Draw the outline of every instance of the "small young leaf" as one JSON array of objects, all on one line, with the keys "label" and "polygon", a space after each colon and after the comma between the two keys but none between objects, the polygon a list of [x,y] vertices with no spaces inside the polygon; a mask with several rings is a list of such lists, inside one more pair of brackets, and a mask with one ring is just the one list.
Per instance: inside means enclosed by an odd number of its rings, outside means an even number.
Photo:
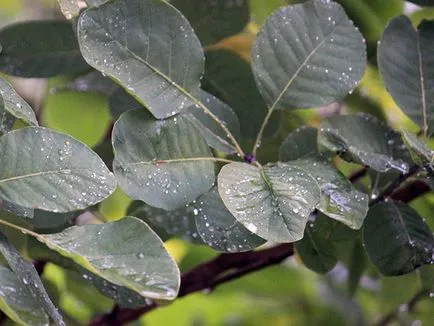
[{"label": "small young leaf", "polygon": [[0,77],[0,94],[3,100],[3,110],[5,111],[14,117],[21,120],[29,125],[38,126],[38,123],[35,114],[33,110],[29,105],[22,97],[18,95],[14,89],[7,81]]},{"label": "small young leaf", "polygon": [[181,207],[197,198],[201,194],[210,189],[215,179],[214,166],[211,153],[204,139],[198,130],[184,117],[179,116],[164,120],[156,120],[144,110],[139,109],[125,112],[114,125],[112,137],[112,141],[115,154],[114,171],[120,186],[130,197],[143,201],[152,206],[168,210],[173,210]]},{"label": "small young leaf", "polygon": [[266,241],[250,231],[246,227],[235,219],[225,206],[218,192],[217,187],[213,187],[210,191],[202,195],[197,199],[194,214],[196,217],[196,224],[199,234],[205,243],[216,250],[227,252],[238,252],[251,250],[265,243]]},{"label": "small young leaf", "polygon": [[420,216],[409,206],[405,204],[393,202],[383,202],[371,207],[369,211],[363,227],[363,241],[369,257],[382,274],[388,276],[406,274],[425,264],[431,264],[433,261],[434,247],[434,237],[429,228]]},{"label": "small young leaf", "polygon": [[180,278],[179,269],[174,261],[165,250],[162,242],[146,223],[134,217],[125,217],[118,221],[96,225],[74,226],[56,234],[37,235],[37,239],[60,254],[71,259],[94,274],[99,276],[114,284],[125,287],[138,293],[142,296],[156,299],[173,300],[176,296],[179,288]]},{"label": "small young leaf", "polygon": [[0,138],[0,167],[0,198],[17,205],[32,209],[37,208],[49,211],[60,212],[65,212],[85,208],[101,201],[112,193],[115,188],[115,180],[101,159],[90,149],[70,136],[40,127],[29,127],[10,132]]},{"label": "small young leaf", "polygon": [[337,263],[337,257],[335,248],[329,238],[331,234],[320,228],[316,227],[315,223],[308,222],[305,230],[303,239],[295,243],[295,247],[298,254],[306,267],[320,274],[324,274],[330,271]]},{"label": "small young leaf", "polygon": [[0,54],[0,70],[5,73],[13,76],[45,78],[67,73],[81,72],[89,68],[82,56],[71,24],[63,21],[36,21],[21,23],[5,27],[0,33],[0,43],[3,49]]},{"label": "small young leaf", "polygon": [[63,320],[63,319],[49,297],[39,276],[33,264],[24,259],[20,254],[17,249],[10,244],[6,236],[0,231],[0,251],[1,253],[7,261],[10,267],[32,295],[44,309],[57,326],[62,326],[66,325]]},{"label": "small young leaf", "polygon": [[394,170],[404,174],[407,173],[409,167],[406,161],[408,152],[406,150],[400,134],[396,132],[372,116],[362,114],[357,115],[340,115],[331,117],[323,121],[319,130],[318,141],[319,151],[339,154],[344,160],[361,164],[379,172],[385,172]]},{"label": "small young leaf", "polygon": [[194,104],[199,91],[200,81],[204,65],[204,56],[201,44],[188,22],[179,11],[165,1],[155,0],[118,0],[105,3],[98,7],[90,8],[80,15],[78,23],[78,37],[82,54],[86,61],[96,69],[106,74],[121,84],[131,94],[147,107],[150,112],[157,118],[166,118],[179,112],[184,108]]},{"label": "small young leaf", "polygon": [[343,223],[353,229],[360,229],[368,211],[368,205],[369,199],[366,194],[356,190],[343,174],[341,174],[336,168],[326,161],[319,157],[312,157],[288,162],[289,165],[302,169],[311,175],[316,181],[320,187],[321,191],[321,200],[317,207],[322,212],[326,215]]},{"label": "small young leaf", "polygon": [[317,136],[318,132],[316,128],[311,127],[307,126],[303,126],[288,134],[288,135],[283,142],[280,148],[279,155],[280,160],[285,161],[290,161],[295,160],[309,156],[315,155],[318,153],[317,144]]},{"label": "small young leaf", "polygon": [[248,0],[239,0],[235,1],[229,0],[218,1],[206,0],[172,0],[171,4],[177,8],[188,20],[197,34],[203,46],[211,45],[227,37],[242,31],[249,21],[249,7]]},{"label": "small young leaf", "polygon": [[252,67],[258,87],[270,109],[297,108],[315,107],[327,104],[342,98],[355,88],[362,77],[366,66],[366,50],[363,37],[338,3],[332,1],[312,0],[304,3],[281,8],[274,12],[267,20],[261,29],[252,50]]},{"label": "small young leaf", "polygon": [[264,167],[259,167],[244,163],[231,163],[222,168],[218,177],[218,185],[219,193],[225,205],[238,221],[244,225],[248,230],[267,240],[279,242],[293,242],[299,240],[303,237],[305,226],[309,216],[320,200],[320,189],[315,180],[302,170],[283,163]]},{"label": "small young leaf", "polygon": [[21,325],[49,326],[49,321],[47,316],[37,299],[33,297],[31,293],[22,281],[8,268],[1,266],[0,269],[0,309],[13,321]]},{"label": "small young leaf", "polygon": [[405,130],[402,130],[402,137],[404,142],[407,146],[414,162],[419,165],[423,165],[427,163],[434,163],[434,151],[429,148],[427,143],[410,133]]},{"label": "small young leaf", "polygon": [[419,25],[417,31],[413,27],[411,21],[408,17],[401,16],[392,20],[385,29],[378,51],[379,55],[379,68],[384,80],[387,89],[400,108],[413,120],[421,127],[424,132],[433,131],[434,123],[434,21],[424,21]]}]

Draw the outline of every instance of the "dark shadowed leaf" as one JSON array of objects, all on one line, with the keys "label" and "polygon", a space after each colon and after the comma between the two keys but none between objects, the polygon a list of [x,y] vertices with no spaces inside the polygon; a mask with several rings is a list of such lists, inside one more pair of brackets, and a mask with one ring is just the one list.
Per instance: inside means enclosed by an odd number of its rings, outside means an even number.
[{"label": "dark shadowed leaf", "polygon": [[0,33],[0,43],[3,49],[0,55],[0,71],[10,75],[22,77],[48,77],[68,73],[80,72],[89,68],[82,56],[79,49],[78,43],[71,24],[63,21],[36,21],[21,23],[5,27]]},{"label": "dark shadowed leaf", "polygon": [[295,243],[295,247],[298,254],[306,267],[320,274],[324,274],[330,271],[337,263],[337,257],[335,248],[331,242],[330,239],[331,232],[327,232],[321,228],[316,227],[315,222],[308,222],[305,230],[303,239]]},{"label": "dark shadowed leaf", "polygon": [[434,122],[434,22],[430,21],[423,21],[416,31],[413,27],[410,19],[404,16],[400,16],[392,20],[388,25],[383,34],[379,48],[379,67],[387,89],[400,108],[426,132],[433,130]]},{"label": "dark shadowed leaf", "polygon": [[418,214],[412,208],[405,204],[394,202],[384,202],[371,207],[366,218],[363,229],[363,239],[366,250],[371,260],[383,275],[400,275],[408,273],[420,266],[426,264],[431,264],[433,261],[434,247],[434,237],[428,226]]},{"label": "dark shadowed leaf", "polygon": [[198,198],[193,212],[196,217],[196,224],[199,234],[205,243],[216,250],[227,252],[238,252],[251,250],[265,243],[265,240],[248,230],[244,225],[237,221],[233,215],[228,210],[225,206],[218,192],[217,187],[213,187],[209,192],[202,195]]},{"label": "dark shadowed leaf", "polygon": [[419,268],[418,269],[419,274],[421,282],[423,287],[427,289],[427,290],[434,291],[434,264],[429,264],[431,265],[424,265]]},{"label": "dark shadowed leaf", "polygon": [[[22,97],[18,95],[14,89],[7,81],[0,77],[0,94],[3,100],[3,110],[14,117],[21,120],[27,124],[37,126],[38,124],[35,114],[33,110],[29,105]],[[4,122],[2,118],[2,125]]]},{"label": "dark shadowed leaf", "polygon": [[425,6],[434,6],[434,0],[407,0],[418,5]]},{"label": "dark shadowed leaf", "polygon": [[57,213],[50,212],[39,210],[35,210],[33,218],[24,220],[29,224],[37,231],[42,231],[52,233],[54,230],[59,231],[63,229],[68,226],[71,226],[73,219],[79,215],[79,212]]},{"label": "dark shadowed leaf", "polygon": [[[254,78],[250,66],[248,62],[232,51],[224,50],[211,50],[206,52],[205,73],[203,80],[203,88],[216,96],[229,105],[235,112],[243,123],[241,126],[241,135],[243,138],[254,139],[260,129],[261,123],[267,112],[267,107],[255,84]],[[268,133],[273,132],[277,129],[278,123],[276,118],[269,123]]]},{"label": "dark shadowed leaf", "polygon": [[250,20],[248,0],[222,0],[218,1],[212,0],[172,0],[171,2],[188,20],[197,34],[203,46],[209,45],[215,43],[224,38],[235,34],[241,31]]},{"label": "dark shadowed leaf", "polygon": [[366,253],[360,239],[357,239],[354,243],[350,257],[350,262],[348,268],[348,272],[349,272],[347,284],[348,286],[348,296],[353,297],[357,290],[362,276],[366,269],[367,269],[368,261]]},{"label": "dark shadowed leaf", "polygon": [[176,264],[165,249],[162,242],[146,223],[134,217],[125,217],[118,221],[96,225],[75,226],[55,234],[38,235],[36,238],[53,250],[64,256],[69,258],[94,274],[105,279],[110,282],[130,289],[145,297],[168,300],[174,299],[178,291],[180,280],[179,270]]},{"label": "dark shadowed leaf", "polygon": [[146,222],[160,238],[164,241],[174,237],[179,237],[194,243],[203,243],[198,234],[195,222],[194,207],[194,202],[176,210],[168,211],[150,206],[139,201],[137,201],[132,203],[128,209],[128,215],[137,217]]},{"label": "dark shadowed leaf", "polygon": [[342,7],[333,1],[312,0],[301,4],[285,7],[277,10],[269,17],[261,29],[252,51],[252,67],[258,87],[270,109],[274,109],[321,106],[342,98],[355,88],[362,76],[366,66],[366,51],[363,37],[346,15]]},{"label": "dark shadowed leaf", "polygon": [[309,126],[302,126],[289,134],[285,139],[282,144],[280,148],[279,155],[280,160],[285,161],[290,161],[317,154],[318,153],[317,146],[317,136],[318,132],[317,129]]},{"label": "dark shadowed leaf", "polygon": [[402,137],[405,144],[406,144],[409,151],[414,162],[421,165],[428,163],[434,163],[434,151],[430,149],[427,143],[413,134],[410,133],[405,130],[402,130]]},{"label": "dark shadowed leaf", "polygon": [[48,318],[37,299],[33,297],[31,293],[23,283],[10,269],[0,266],[0,309],[13,321],[21,325],[48,326],[49,322]]},{"label": "dark shadowed leaf", "polygon": [[314,178],[320,187],[321,191],[321,200],[317,207],[322,212],[326,215],[343,223],[353,229],[360,229],[368,211],[368,204],[369,200],[368,195],[355,189],[345,176],[338,171],[332,164],[319,157],[312,157],[288,162],[289,165],[297,167],[305,171]]},{"label": "dark shadowed leaf", "polygon": [[189,121],[181,116],[174,117],[166,120],[156,120],[145,110],[139,109],[126,112],[121,117],[114,125],[112,137],[112,141],[115,154],[114,171],[120,186],[130,197],[143,201],[152,206],[169,210],[177,209],[197,198],[201,194],[210,189],[215,179],[212,155],[202,135]]},{"label": "dark shadowed leaf", "polygon": [[70,83],[64,86],[54,88],[49,91],[54,92],[63,91],[67,90],[77,92],[97,92],[105,94],[110,94],[116,90],[120,87],[109,78],[102,75],[99,71],[94,70],[84,75],[82,75],[76,78]]},{"label": "dark shadowed leaf", "polygon": [[106,74],[121,84],[131,94],[146,106],[155,117],[163,118],[176,114],[184,108],[194,104],[199,91],[200,83],[200,78],[203,72],[204,60],[203,50],[199,41],[187,20],[173,7],[164,1],[146,0],[119,0],[108,2],[98,7],[87,9],[80,17],[78,23],[78,35],[81,51],[87,62],[96,69]]},{"label": "dark shadowed leaf", "polygon": [[119,88],[111,94],[109,100],[109,106],[110,112],[114,120],[117,120],[124,113],[130,110],[135,109],[144,108],[142,104],[138,102],[135,98],[122,88]]},{"label": "dark shadowed leaf", "polygon": [[367,166],[379,172],[396,171],[405,174],[408,170],[408,165],[402,158],[406,157],[406,148],[399,133],[393,130],[372,116],[361,114],[359,115],[340,115],[331,117],[323,121],[319,130],[318,140],[319,152],[339,154],[345,160]]},{"label": "dark shadowed leaf", "polygon": [[110,195],[115,190],[115,178],[109,171],[101,159],[90,149],[70,136],[40,127],[29,127],[10,132],[0,138],[0,164],[2,168],[0,172],[0,195],[2,199],[23,207],[40,209],[57,212],[65,212],[85,208],[101,201]]},{"label": "dark shadowed leaf", "polygon": [[218,177],[218,185],[219,193],[225,205],[238,221],[244,225],[248,230],[267,240],[279,242],[293,242],[302,239],[308,217],[320,200],[320,189],[315,180],[302,170],[283,163],[269,166],[259,167],[244,163],[231,163],[222,168]]},{"label": "dark shadowed leaf", "polygon": [[33,264],[24,259],[20,254],[17,249],[10,244],[6,236],[0,232],[0,251],[17,277],[32,295],[39,303],[55,323],[56,325],[61,326],[66,325],[64,322],[62,317],[52,302],[46,291],[37,271],[36,270]]}]

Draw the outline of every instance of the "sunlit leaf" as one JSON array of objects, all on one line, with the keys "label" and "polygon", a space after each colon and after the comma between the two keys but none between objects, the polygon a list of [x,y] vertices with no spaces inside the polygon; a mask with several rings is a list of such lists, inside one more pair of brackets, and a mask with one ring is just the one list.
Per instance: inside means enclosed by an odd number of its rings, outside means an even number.
[{"label": "sunlit leaf", "polygon": [[379,172],[395,171],[405,174],[408,170],[408,163],[402,158],[406,158],[406,148],[399,133],[393,130],[372,116],[359,114],[361,115],[339,115],[328,118],[323,121],[319,130],[318,140],[318,144],[320,152],[339,154],[344,160],[365,165]]},{"label": "sunlit leaf", "polygon": [[74,226],[59,233],[39,235],[36,238],[53,250],[72,260],[94,274],[99,276],[114,284],[122,286],[134,291],[145,297],[160,299],[171,300],[177,296],[180,280],[179,271],[177,265],[165,250],[162,242],[154,232],[142,221],[133,217],[125,217],[118,221],[96,225]]},{"label": "sunlit leaf", "polygon": [[317,136],[318,132],[316,128],[311,127],[307,126],[302,126],[289,134],[285,139],[282,144],[279,151],[279,156],[280,160],[285,161],[290,161],[317,154],[318,153],[317,146]]},{"label": "sunlit leaf", "polygon": [[244,225],[248,230],[267,240],[279,242],[293,242],[302,239],[308,217],[320,200],[320,190],[315,180],[302,170],[283,163],[269,166],[259,167],[244,163],[231,163],[223,167],[218,177],[218,185],[219,193],[225,205],[238,221]]},{"label": "sunlit leaf", "polygon": [[340,5],[332,1],[311,0],[301,4],[285,7],[277,10],[270,16],[262,27],[252,50],[252,67],[258,87],[270,109],[294,108],[301,107],[306,108],[328,104],[343,97],[356,87],[364,72],[366,65],[366,51],[363,37],[349,19]]},{"label": "sunlit leaf", "polygon": [[78,0],[57,0],[59,4],[61,10],[63,14],[67,19],[71,19],[71,18],[76,16],[79,14],[80,8],[78,4]]},{"label": "sunlit leaf", "polygon": [[305,171],[314,178],[320,187],[321,191],[321,200],[317,207],[322,212],[326,215],[343,223],[353,229],[360,229],[368,211],[368,203],[369,199],[366,194],[355,189],[345,176],[340,173],[334,166],[320,157],[312,157],[288,162],[289,165],[297,167]]},{"label": "sunlit leaf", "polygon": [[71,24],[64,21],[35,21],[21,23],[5,27],[0,33],[0,43],[3,49],[0,54],[0,71],[10,75],[22,77],[48,77],[68,73],[80,72],[90,68],[83,59],[79,49],[78,43]]},{"label": "sunlit leaf", "polygon": [[210,191],[202,195],[198,198],[193,212],[196,218],[196,224],[198,232],[203,241],[211,247],[217,250],[227,252],[238,252],[251,250],[265,243],[265,240],[250,231],[238,221],[234,217],[225,206],[218,192],[217,187],[213,187]]},{"label": "sunlit leaf", "polygon": [[114,125],[112,137],[112,141],[115,154],[114,171],[120,186],[130,197],[143,201],[151,206],[171,210],[182,207],[193,200],[198,196],[210,189],[215,178],[211,152],[199,131],[186,119],[180,116],[164,120],[156,120],[144,110],[139,109],[126,112],[121,117]]},{"label": "sunlit leaf", "polygon": [[429,148],[427,143],[421,139],[410,133],[405,130],[402,130],[402,134],[403,140],[407,146],[414,162],[420,165],[428,163],[434,163],[434,151]]},{"label": "sunlit leaf", "polygon": [[112,193],[115,188],[115,179],[100,158],[90,149],[70,136],[40,127],[29,127],[10,132],[0,138],[0,164],[2,168],[0,172],[0,198],[20,206],[58,212],[65,212],[88,207],[101,201]]},{"label": "sunlit leaf", "polygon": [[33,264],[24,259],[20,254],[17,249],[10,244],[6,236],[0,232],[0,251],[17,277],[43,308],[57,326],[64,326],[65,324],[62,317],[52,302],[46,291],[37,271],[36,270]]},{"label": "sunlit leaf", "polygon": [[121,84],[131,94],[146,106],[149,111],[157,118],[163,118],[176,114],[184,108],[194,104],[199,91],[200,83],[200,78],[203,72],[204,60],[203,50],[199,41],[187,20],[172,6],[164,1],[146,0],[120,0],[108,2],[98,7],[87,9],[80,17],[78,23],[78,37],[82,54],[87,62],[96,69],[106,74]]},{"label": "sunlit leaf", "polygon": [[240,32],[249,21],[249,11],[248,0],[222,0],[218,1],[208,0],[173,0],[169,2],[183,13],[192,26],[203,46],[213,44],[224,38]]},{"label": "sunlit leaf", "polygon": [[48,326],[49,324],[48,318],[37,299],[33,297],[31,293],[22,281],[18,279],[16,275],[12,271],[5,267],[0,267],[0,309],[13,321],[21,325]]},{"label": "sunlit leaf", "polygon": [[432,130],[434,122],[434,22],[430,21],[424,21],[419,25],[417,30],[413,28],[410,19],[404,16],[401,16],[392,20],[388,25],[383,34],[379,48],[379,67],[385,83],[386,88],[390,93],[395,101],[402,110],[426,132]]},{"label": "sunlit leaf", "polygon": [[433,261],[434,247],[434,237],[430,229],[419,215],[412,208],[405,204],[390,201],[377,204],[370,209],[363,228],[363,239],[365,248],[371,260],[383,275],[400,275],[408,273],[425,264],[431,264]]}]

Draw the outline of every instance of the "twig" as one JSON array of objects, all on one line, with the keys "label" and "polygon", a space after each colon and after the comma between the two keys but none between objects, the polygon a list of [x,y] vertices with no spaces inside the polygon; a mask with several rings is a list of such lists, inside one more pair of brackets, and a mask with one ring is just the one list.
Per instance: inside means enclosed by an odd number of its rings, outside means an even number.
[{"label": "twig", "polygon": [[[294,253],[292,243],[286,243],[264,250],[230,254],[222,254],[210,261],[200,265],[184,274],[181,279],[181,286],[179,292],[178,297],[182,297],[194,292],[205,290],[210,291],[219,285],[236,279],[250,273],[272,265],[278,264]],[[138,309],[128,309],[115,306],[112,311],[108,314],[98,317],[89,324],[92,326],[118,326],[137,319],[142,315],[158,307],[158,303],[153,303]]]},{"label": "twig", "polygon": [[[416,304],[422,299],[429,296],[428,295],[429,291],[425,290],[422,290],[414,295],[405,305],[405,311],[408,312],[413,312],[415,309]],[[376,326],[386,326],[390,324],[393,320],[397,319],[399,315],[403,310],[401,305],[394,310],[385,316],[381,318],[378,322],[373,325]]]}]

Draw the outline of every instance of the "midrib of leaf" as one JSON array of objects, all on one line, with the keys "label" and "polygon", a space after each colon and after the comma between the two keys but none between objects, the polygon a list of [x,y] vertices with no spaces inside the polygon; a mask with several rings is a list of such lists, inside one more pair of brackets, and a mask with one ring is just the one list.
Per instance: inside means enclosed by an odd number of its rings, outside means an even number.
[{"label": "midrib of leaf", "polygon": [[[65,174],[72,173],[70,172],[78,169],[65,169],[63,170],[43,171],[39,172],[31,173],[13,177],[8,178],[4,179],[0,179],[0,184],[18,180],[35,177],[48,174]],[[87,170],[85,169],[84,169],[82,170]]]},{"label": "midrib of leaf", "polygon": [[420,47],[420,40],[419,33],[420,32],[416,31],[417,46],[418,60],[418,65],[420,78],[422,110],[423,116],[423,133],[426,138],[427,134],[428,128],[427,115],[426,99],[425,90],[425,85],[423,68],[422,61],[422,55]]},{"label": "midrib of leaf", "polygon": [[[162,78],[168,82],[179,91],[191,100],[195,104],[204,110],[204,112],[210,116],[223,130],[227,134],[229,139],[231,140],[240,156],[244,157],[244,153],[241,147],[231,132],[214,113],[198,99],[195,97],[193,95],[171,79],[147,61],[142,58],[132,51],[125,45],[113,38],[111,38],[113,42],[117,43],[121,47],[123,48],[136,59],[140,62],[144,64],[150,69]],[[104,27],[100,25],[101,28],[108,33],[108,31]],[[150,49],[150,46],[147,47]]]},{"label": "midrib of leaf", "polygon": [[272,105],[269,109],[267,114],[264,119],[257,137],[253,147],[252,152],[255,156],[258,146],[259,147],[262,137],[263,133],[268,122],[277,105],[280,101],[283,96],[291,85],[300,72],[306,65],[310,59],[319,49],[333,32],[336,27],[335,25],[330,33],[325,36],[321,41],[309,54],[296,71],[285,86]]},{"label": "midrib of leaf", "polygon": [[211,161],[227,163],[231,163],[235,162],[235,161],[228,159],[221,158],[215,157],[194,157],[192,158],[185,158],[162,160],[141,161],[133,163],[126,164],[123,166],[130,167],[128,166],[147,165],[156,165],[170,163],[183,163],[187,162],[204,161]]},{"label": "midrib of leaf", "polygon": [[413,253],[412,260],[417,255],[416,251],[415,246],[411,245],[413,242],[415,245],[415,242],[410,235],[407,230],[407,226],[402,216],[400,211],[397,206],[393,203],[392,202],[393,208],[396,212],[396,214],[402,227],[407,238],[411,248],[412,248]]}]

